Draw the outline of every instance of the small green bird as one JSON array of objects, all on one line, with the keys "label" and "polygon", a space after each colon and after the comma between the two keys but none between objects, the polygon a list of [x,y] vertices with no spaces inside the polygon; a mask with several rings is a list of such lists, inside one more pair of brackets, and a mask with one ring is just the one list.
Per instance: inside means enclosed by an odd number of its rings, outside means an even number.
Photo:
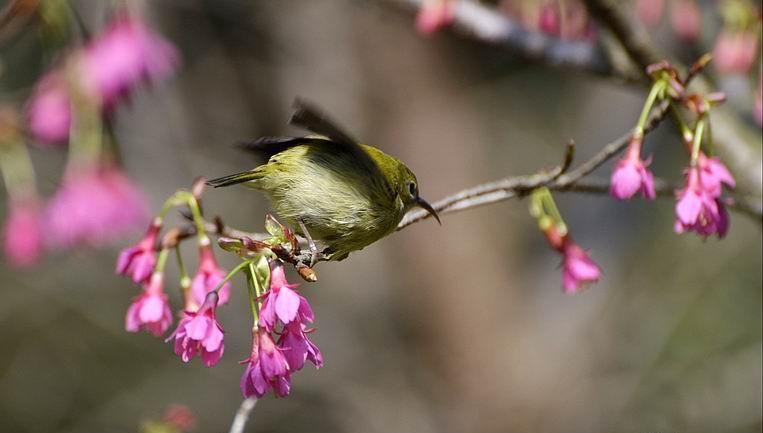
[{"label": "small green bird", "polygon": [[[352,251],[359,250],[393,232],[408,210],[415,206],[421,206],[441,222],[434,208],[420,196],[416,176],[404,163],[374,147],[358,143],[319,110],[298,98],[294,104],[296,110],[289,122],[308,130],[317,135],[302,137],[264,137],[243,146],[270,156],[268,162],[252,170],[210,180],[208,184],[215,187],[222,187],[241,183],[265,193],[277,214],[308,240],[314,253],[313,260],[320,254],[322,259],[336,261],[345,259]],[[318,254],[312,239],[322,241],[327,247]]]}]

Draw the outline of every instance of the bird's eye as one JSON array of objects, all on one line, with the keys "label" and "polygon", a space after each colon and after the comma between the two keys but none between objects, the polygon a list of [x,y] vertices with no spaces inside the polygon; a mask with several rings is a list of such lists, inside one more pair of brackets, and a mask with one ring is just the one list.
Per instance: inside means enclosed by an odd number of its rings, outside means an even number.
[{"label": "bird's eye", "polygon": [[415,198],[417,195],[417,188],[415,183],[412,182],[408,184],[408,186],[410,195]]}]

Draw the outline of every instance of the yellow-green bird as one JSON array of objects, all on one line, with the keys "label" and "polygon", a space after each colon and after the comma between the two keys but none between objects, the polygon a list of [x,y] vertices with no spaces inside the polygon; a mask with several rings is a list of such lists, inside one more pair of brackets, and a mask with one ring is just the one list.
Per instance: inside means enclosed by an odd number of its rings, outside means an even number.
[{"label": "yellow-green bird", "polygon": [[416,176],[404,163],[372,146],[360,144],[319,110],[298,98],[290,123],[308,130],[317,135],[302,137],[266,137],[244,144],[246,148],[271,155],[267,163],[250,170],[211,180],[207,183],[217,188],[241,183],[265,193],[278,215],[312,243],[312,239],[319,240],[326,246],[320,254],[323,260],[343,260],[350,252],[359,250],[393,232],[408,210],[415,206],[421,206],[441,222],[434,208],[420,196]]}]

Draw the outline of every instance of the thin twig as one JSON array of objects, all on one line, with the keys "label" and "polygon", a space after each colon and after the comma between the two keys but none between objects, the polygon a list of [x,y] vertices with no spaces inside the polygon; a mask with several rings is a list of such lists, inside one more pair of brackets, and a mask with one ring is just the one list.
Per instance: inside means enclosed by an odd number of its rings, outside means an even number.
[{"label": "thin twig", "polygon": [[231,426],[229,433],[243,433],[244,429],[252,411],[256,405],[258,400],[254,397],[250,397],[243,400],[238,410],[237,411]]}]

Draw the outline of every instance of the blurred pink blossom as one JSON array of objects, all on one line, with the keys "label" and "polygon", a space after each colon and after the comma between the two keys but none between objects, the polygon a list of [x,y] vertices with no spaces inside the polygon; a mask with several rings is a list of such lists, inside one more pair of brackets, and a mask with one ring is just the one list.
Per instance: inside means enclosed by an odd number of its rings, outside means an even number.
[{"label": "blurred pink blossom", "polygon": [[123,249],[120,253],[117,262],[116,272],[121,275],[131,278],[135,283],[142,283],[150,277],[156,264],[156,253],[155,251],[157,239],[162,226],[160,218],[152,222],[143,238],[135,245]]},{"label": "blurred pink blossom", "polygon": [[665,0],[635,0],[635,12],[639,19],[648,27],[653,27],[658,24],[663,14],[665,2]]},{"label": "blurred pink blossom", "polygon": [[205,301],[197,312],[185,311],[181,320],[176,329],[168,340],[175,338],[174,351],[186,364],[199,353],[203,363],[206,367],[212,367],[219,361],[224,351],[224,330],[216,319],[216,310],[218,302],[218,294],[211,291],[206,297]]},{"label": "blurred pink blossom", "polygon": [[562,252],[564,256],[563,263],[563,287],[565,293],[577,293],[588,284],[598,281],[601,271],[599,267],[588,255],[584,250],[580,247],[568,236],[565,236]]},{"label": "blurred pink blossom", "polygon": [[26,110],[29,130],[38,144],[47,145],[62,144],[67,142],[69,136],[71,120],[71,105],[67,90],[67,85],[61,74],[57,72],[51,72],[42,77],[36,86],[27,106]]},{"label": "blurred pink blossom", "polygon": [[671,22],[673,29],[678,36],[682,39],[690,42],[696,40],[700,33],[701,25],[701,12],[695,0],[673,0],[671,11]]},{"label": "blurred pink blossom", "polygon": [[3,229],[4,245],[4,251],[9,263],[15,266],[30,266],[38,262],[42,253],[41,207],[36,198],[24,198],[22,199],[11,199],[9,213]]},{"label": "blurred pink blossom", "polygon": [[111,106],[117,99],[126,95],[143,81],[151,81],[164,78],[172,74],[179,64],[179,52],[169,41],[154,33],[139,18],[123,14],[115,17],[104,32],[94,38],[84,49],[82,60],[83,85],[95,92],[106,106]]},{"label": "blurred pink blossom", "polygon": [[550,35],[557,36],[560,34],[561,21],[557,2],[553,1],[544,1],[540,7],[538,21],[538,28],[540,31]]},{"label": "blurred pink blossom", "polygon": [[746,73],[753,65],[758,55],[758,46],[759,40],[757,32],[753,31],[738,31],[734,32],[727,30],[723,30],[719,35],[716,41],[713,51],[713,57],[715,65],[719,72],[724,74],[739,73]]},{"label": "blurred pink blossom", "polygon": [[650,200],[655,198],[653,175],[648,169],[649,161],[642,161],[640,156],[641,144],[641,139],[632,139],[625,156],[620,160],[617,163],[611,177],[610,194],[614,198],[622,200],[631,198],[636,192],[641,191],[643,197]]},{"label": "blurred pink blossom", "polygon": [[422,4],[416,16],[416,28],[419,33],[426,36],[433,34],[442,28],[451,24],[454,18],[453,11],[453,3],[449,0],[425,0]]},{"label": "blurred pink blossom", "polygon": [[285,277],[283,266],[275,266],[271,272],[270,288],[263,296],[262,307],[260,313],[260,320],[263,326],[269,331],[273,331],[279,319],[284,325],[296,321],[300,323],[311,322],[315,319],[311,307],[306,299],[294,290],[298,285],[293,285],[288,283]]},{"label": "blurred pink blossom", "polygon": [[286,357],[280,348],[276,346],[270,334],[263,327],[253,331],[251,354],[249,358],[243,361],[247,366],[241,378],[240,385],[241,391],[245,398],[252,396],[260,398],[272,388],[277,397],[286,397],[290,391],[290,369]]},{"label": "blurred pink blossom", "polygon": [[72,170],[65,175],[63,182],[48,204],[45,214],[46,229],[51,245],[57,247],[72,247],[80,244],[101,245],[116,240],[148,219],[147,203],[142,191],[117,168],[112,166],[83,168]]},{"label": "blurred pink blossom", "polygon": [[163,273],[157,272],[152,275],[149,282],[144,283],[143,292],[137,297],[133,301],[126,314],[125,327],[128,332],[137,332],[142,329],[146,330],[158,337],[165,333],[172,323],[172,313],[168,302],[168,298],[163,289]]},{"label": "blurred pink blossom", "polygon": [[[226,271],[219,266],[215,258],[214,253],[209,243],[199,246],[199,263],[197,272],[192,281],[191,289],[191,293],[197,305],[201,305],[204,301],[208,293],[216,289],[219,284],[223,281],[226,275]],[[230,295],[230,282],[226,282],[218,292],[220,305],[224,305],[228,302]]]}]

